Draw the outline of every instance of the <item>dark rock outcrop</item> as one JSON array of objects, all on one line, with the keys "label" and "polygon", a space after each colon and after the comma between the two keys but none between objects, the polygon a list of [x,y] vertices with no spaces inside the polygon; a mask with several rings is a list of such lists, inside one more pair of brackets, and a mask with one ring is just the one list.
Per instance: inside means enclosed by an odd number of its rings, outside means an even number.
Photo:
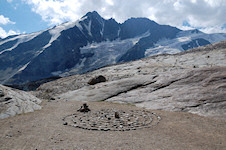
[{"label": "dark rock outcrop", "polygon": [[0,89],[0,97],[4,97],[4,93],[3,90]]},{"label": "dark rock outcrop", "polygon": [[90,80],[88,83],[90,85],[94,85],[98,83],[105,82],[106,82],[106,78],[104,76],[100,75],[100,76],[95,77],[91,79]]},{"label": "dark rock outcrop", "polygon": [[195,39],[190,42],[186,44],[183,44],[181,47],[185,50],[191,49],[194,48],[201,46],[204,46],[210,44],[210,42],[204,39],[200,38],[199,39]]}]

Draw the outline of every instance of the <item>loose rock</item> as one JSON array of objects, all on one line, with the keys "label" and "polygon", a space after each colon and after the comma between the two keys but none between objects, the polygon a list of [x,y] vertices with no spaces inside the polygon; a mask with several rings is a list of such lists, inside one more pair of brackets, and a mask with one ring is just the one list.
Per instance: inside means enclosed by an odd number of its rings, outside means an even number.
[{"label": "loose rock", "polygon": [[101,76],[95,77],[91,79],[90,80],[88,83],[90,85],[94,85],[98,83],[105,82],[106,82],[106,78],[104,76],[100,75]]}]

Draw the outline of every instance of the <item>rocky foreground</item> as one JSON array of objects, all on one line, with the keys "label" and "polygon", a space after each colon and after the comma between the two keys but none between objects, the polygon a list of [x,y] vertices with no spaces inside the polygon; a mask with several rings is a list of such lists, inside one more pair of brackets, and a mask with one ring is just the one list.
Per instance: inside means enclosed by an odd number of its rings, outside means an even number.
[{"label": "rocky foreground", "polygon": [[[149,128],[145,128],[127,131],[103,131],[85,130],[80,128],[72,127],[68,125],[64,125],[64,121],[62,119],[67,116],[77,113],[77,109],[84,103],[75,101],[56,101],[58,100],[43,104],[43,109],[35,112],[0,120],[0,149],[4,150],[9,149],[36,149],[40,150],[45,149],[63,150],[61,149],[90,150],[98,150],[103,149],[116,150],[120,149],[125,150],[138,149],[147,150],[153,149],[176,150],[221,150],[225,149],[226,145],[225,141],[226,137],[226,121],[222,120],[217,120],[192,114],[191,113],[148,110],[155,113],[161,117],[161,119],[157,126],[153,126]],[[91,111],[96,112],[100,111],[102,109],[134,110],[143,111],[143,109],[131,105],[119,104],[114,104],[107,102],[89,102],[88,104]]]},{"label": "rocky foreground", "polygon": [[[206,150],[225,149],[226,127],[226,40],[219,43],[202,47],[181,53],[172,55],[160,55],[147,58],[140,60],[107,67],[81,75],[76,75],[63,78],[41,85],[36,91],[30,92],[26,92],[0,85],[0,117],[5,119],[0,119],[0,149],[92,149],[96,150],[103,149],[154,149],[197,150]],[[88,113],[84,113],[81,104],[85,109],[84,101],[89,105]]]}]

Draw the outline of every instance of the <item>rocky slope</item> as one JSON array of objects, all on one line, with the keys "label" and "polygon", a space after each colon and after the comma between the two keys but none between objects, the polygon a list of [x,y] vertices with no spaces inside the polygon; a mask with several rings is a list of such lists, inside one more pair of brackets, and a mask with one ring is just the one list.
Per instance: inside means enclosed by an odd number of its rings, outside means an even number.
[{"label": "rocky slope", "polygon": [[[64,78],[51,82],[45,84],[38,88],[37,95],[42,98],[51,98],[74,101],[104,101],[115,102],[132,103],[140,107],[144,107],[152,109],[156,109],[172,111],[182,111],[194,113],[205,116],[209,116],[226,119],[226,91],[226,41],[190,50],[185,52],[172,55],[167,54],[149,57],[141,60],[121,64],[107,67],[82,75],[77,75]],[[108,81],[94,85],[89,85],[87,84],[90,79],[99,75],[103,75]]]},{"label": "rocky slope", "polygon": [[14,89],[1,85],[0,86],[0,119],[1,119],[16,115],[16,114],[20,114],[24,113],[33,112],[36,110],[40,110],[42,108],[39,104],[41,103],[41,100],[31,94],[30,94],[26,92]]}]

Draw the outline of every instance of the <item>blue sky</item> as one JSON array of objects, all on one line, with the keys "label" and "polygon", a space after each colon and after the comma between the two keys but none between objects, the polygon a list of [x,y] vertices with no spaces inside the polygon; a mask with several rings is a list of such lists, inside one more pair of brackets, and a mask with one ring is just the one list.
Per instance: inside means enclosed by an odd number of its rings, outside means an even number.
[{"label": "blue sky", "polygon": [[90,11],[97,11],[100,15],[106,19],[113,17],[117,21],[121,23],[127,19],[133,17],[146,17],[160,24],[165,24],[177,27],[184,30],[197,28],[204,32],[209,33],[226,32],[226,0],[128,0],[57,0],[0,0],[0,37],[5,37],[9,35],[27,33],[36,32],[47,28],[51,26],[57,25],[66,21],[75,21]]},{"label": "blue sky", "polygon": [[28,33],[35,32],[41,30],[42,30],[48,27],[48,22],[42,20],[41,16],[38,14],[32,11],[32,10],[31,6],[19,0],[17,0],[14,2],[9,3],[7,0],[0,0],[0,15],[2,15],[6,18],[9,18],[10,21],[14,23],[8,23],[4,25],[0,25],[6,32],[10,32],[8,31],[12,30],[18,33]]}]

